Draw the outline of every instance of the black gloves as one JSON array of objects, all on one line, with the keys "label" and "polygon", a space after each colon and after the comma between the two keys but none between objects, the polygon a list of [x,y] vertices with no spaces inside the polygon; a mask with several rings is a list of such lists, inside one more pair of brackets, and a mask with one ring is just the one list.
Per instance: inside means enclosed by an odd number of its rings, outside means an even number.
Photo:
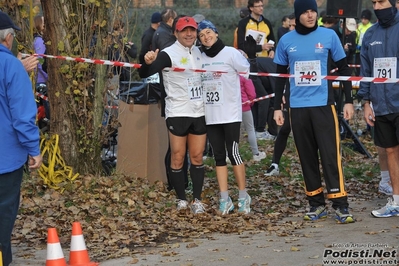
[{"label": "black gloves", "polygon": [[249,59],[253,59],[256,58],[256,52],[257,44],[254,38],[250,35],[247,35],[244,44],[244,50],[246,53]]}]

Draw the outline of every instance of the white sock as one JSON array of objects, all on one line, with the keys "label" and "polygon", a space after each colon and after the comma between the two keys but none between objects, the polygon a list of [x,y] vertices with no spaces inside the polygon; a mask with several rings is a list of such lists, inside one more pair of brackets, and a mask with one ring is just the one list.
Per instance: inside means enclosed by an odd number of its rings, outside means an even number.
[{"label": "white sock", "polygon": [[271,163],[273,164],[271,165],[275,167],[275,169],[279,169],[279,165],[275,163]]},{"label": "white sock", "polygon": [[221,199],[222,199],[227,201],[229,196],[229,195],[228,191],[221,191],[220,194]]},{"label": "white sock", "polygon": [[247,194],[246,189],[242,190],[239,190],[239,198],[246,198]]},{"label": "white sock", "polygon": [[398,205],[399,205],[399,195],[393,195],[394,202]]},{"label": "white sock", "polygon": [[390,178],[389,171],[382,171],[380,172],[381,176],[381,179],[382,183],[386,183],[390,182]]}]

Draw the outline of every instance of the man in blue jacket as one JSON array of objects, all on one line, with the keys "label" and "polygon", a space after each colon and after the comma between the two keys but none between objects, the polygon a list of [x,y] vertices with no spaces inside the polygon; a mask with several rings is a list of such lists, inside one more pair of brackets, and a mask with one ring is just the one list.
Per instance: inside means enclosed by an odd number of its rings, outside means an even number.
[{"label": "man in blue jacket", "polygon": [[[377,146],[385,149],[387,154],[388,168],[393,190],[393,200],[388,198],[388,203],[383,208],[371,211],[371,214],[375,217],[386,217],[399,216],[399,106],[399,83],[375,83],[361,82],[358,94],[363,98],[364,110],[364,117],[366,121],[370,126],[374,126],[374,141]],[[398,45],[399,39],[399,15],[396,8],[396,0],[382,0],[380,1],[373,1],[374,12],[378,21],[365,32],[363,39],[361,53],[361,69],[360,75],[366,77],[385,78],[398,79],[398,57],[399,49]]]},{"label": "man in blue jacket", "polygon": [[6,13],[0,11],[0,120],[0,144],[3,150],[0,154],[0,240],[2,247],[3,265],[7,266],[12,262],[11,240],[11,236],[19,206],[20,194],[20,190],[23,174],[24,165],[28,159],[29,168],[36,169],[40,167],[42,162],[39,146],[39,130],[35,123],[36,115],[36,105],[29,77],[20,60],[15,57],[11,52],[11,48],[15,37],[15,30],[21,30],[12,21]]}]

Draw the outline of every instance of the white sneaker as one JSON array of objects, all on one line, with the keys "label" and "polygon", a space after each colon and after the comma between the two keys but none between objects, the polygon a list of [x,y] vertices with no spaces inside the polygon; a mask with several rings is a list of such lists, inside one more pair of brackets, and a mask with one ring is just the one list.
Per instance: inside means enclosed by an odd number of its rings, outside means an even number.
[{"label": "white sneaker", "polygon": [[266,132],[257,132],[256,130],[256,138],[260,140],[263,140],[264,138],[264,133]]},{"label": "white sneaker", "polygon": [[245,198],[239,198],[238,201],[238,212],[241,213],[246,214],[250,213],[251,208],[250,207],[251,201],[251,197],[247,194]]},{"label": "white sneaker", "polygon": [[393,190],[392,187],[389,182],[384,182],[380,181],[379,184],[378,192],[379,190],[379,192],[384,194],[390,196],[393,194]]},{"label": "white sneaker", "polygon": [[178,200],[176,200],[177,204],[177,211],[179,211],[187,209],[189,204],[187,200],[176,199]]},{"label": "white sneaker", "polygon": [[399,205],[390,198],[388,198],[388,203],[382,208],[377,210],[373,210],[371,213],[374,217],[381,218],[391,217],[395,216],[399,216]]},{"label": "white sneaker", "polygon": [[267,131],[263,132],[256,132],[256,136],[258,140],[275,140],[276,138],[276,136],[272,135]]},{"label": "white sneaker", "polygon": [[234,209],[234,205],[230,197],[229,196],[227,200],[221,199],[219,201],[219,210],[222,215],[228,214],[228,213]]},{"label": "white sneaker", "polygon": [[271,134],[267,131],[265,131],[265,139],[268,140],[273,140],[273,142],[276,138],[277,137]]},{"label": "white sneaker", "polygon": [[257,162],[261,161],[262,159],[266,158],[266,153],[264,152],[260,152],[256,155],[253,155],[253,160]]},{"label": "white sneaker", "polygon": [[198,214],[206,212],[205,208],[206,204],[202,203],[200,200],[196,199],[192,202],[191,207],[191,209],[194,214]]},{"label": "white sneaker", "polygon": [[278,164],[274,163],[272,163],[272,164],[265,173],[264,175],[267,176],[278,176],[279,174],[279,169]]}]

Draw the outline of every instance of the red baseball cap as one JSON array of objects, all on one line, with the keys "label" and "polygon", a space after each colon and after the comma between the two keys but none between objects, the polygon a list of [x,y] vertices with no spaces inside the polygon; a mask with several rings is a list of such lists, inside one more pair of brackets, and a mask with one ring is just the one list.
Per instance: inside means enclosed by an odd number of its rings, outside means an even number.
[{"label": "red baseball cap", "polygon": [[194,18],[186,16],[187,17],[183,17],[179,18],[176,24],[176,29],[177,31],[181,31],[187,27],[194,27],[192,28],[197,29],[197,24],[194,19]]}]

